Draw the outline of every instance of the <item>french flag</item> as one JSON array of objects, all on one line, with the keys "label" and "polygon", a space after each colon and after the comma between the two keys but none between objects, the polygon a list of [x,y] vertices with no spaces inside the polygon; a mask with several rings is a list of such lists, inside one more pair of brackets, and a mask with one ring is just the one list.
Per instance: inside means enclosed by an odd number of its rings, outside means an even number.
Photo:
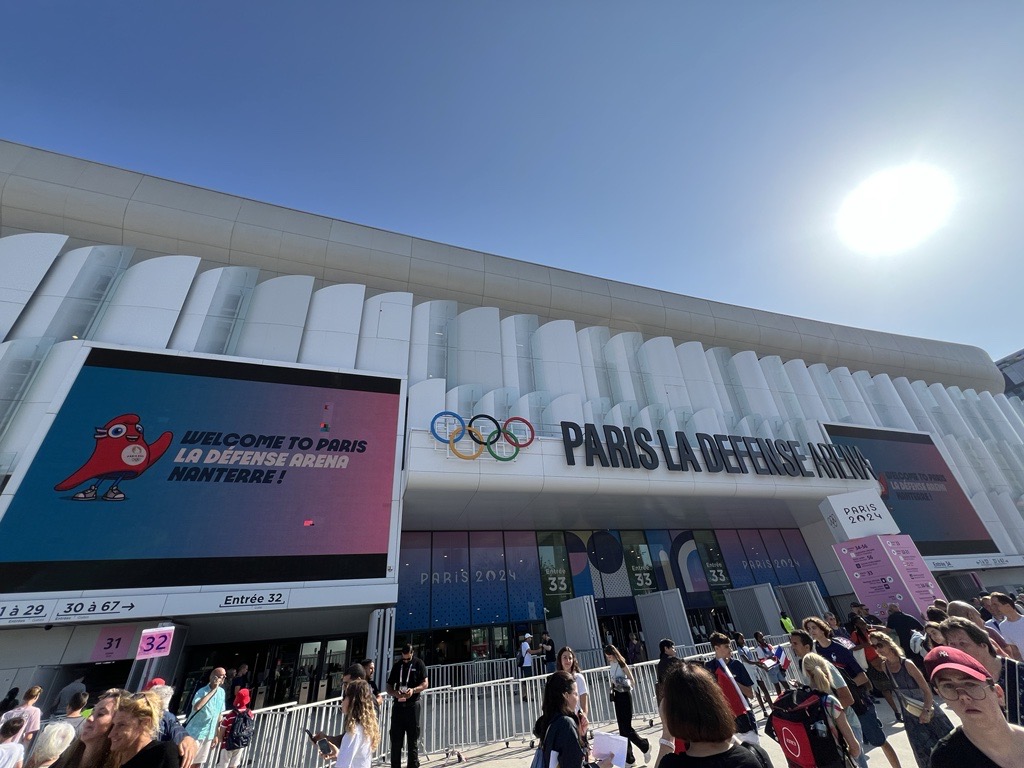
[{"label": "french flag", "polygon": [[787,671],[791,664],[791,660],[783,647],[780,645],[775,647],[774,655],[779,664],[780,664],[783,671]]}]

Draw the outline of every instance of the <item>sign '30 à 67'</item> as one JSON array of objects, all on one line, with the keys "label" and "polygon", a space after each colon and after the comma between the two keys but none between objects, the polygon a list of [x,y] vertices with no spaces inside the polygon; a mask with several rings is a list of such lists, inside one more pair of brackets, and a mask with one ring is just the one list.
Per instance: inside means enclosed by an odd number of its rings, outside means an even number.
[{"label": "sign '30 \u00e0 67'", "polygon": [[645,428],[621,428],[610,425],[599,427],[591,423],[581,425],[563,420],[561,430],[567,465],[576,466],[577,449],[581,449],[586,466],[618,467],[653,470],[664,464],[669,471],[718,472],[732,473],[867,480],[875,476],[871,466],[858,448],[827,443],[806,443],[806,452],[798,441],[718,434],[695,433],[696,448],[683,432],[676,431],[670,438],[662,429],[653,434]]}]

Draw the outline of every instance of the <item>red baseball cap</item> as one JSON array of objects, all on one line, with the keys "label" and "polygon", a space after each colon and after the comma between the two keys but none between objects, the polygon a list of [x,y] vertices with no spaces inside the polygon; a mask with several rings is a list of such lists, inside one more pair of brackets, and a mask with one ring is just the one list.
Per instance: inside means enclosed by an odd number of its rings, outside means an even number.
[{"label": "red baseball cap", "polygon": [[949,669],[961,672],[978,681],[985,681],[991,679],[991,675],[985,667],[973,657],[961,650],[945,646],[939,646],[930,651],[924,659],[924,664],[929,680],[933,680],[938,672]]},{"label": "red baseball cap", "polygon": [[236,694],[234,700],[234,706],[237,707],[247,706],[250,701],[250,694],[249,690],[245,688],[241,688]]},{"label": "red baseball cap", "polygon": [[165,679],[157,677],[152,679],[143,687],[142,692],[150,691],[153,687],[160,685],[166,685]]}]

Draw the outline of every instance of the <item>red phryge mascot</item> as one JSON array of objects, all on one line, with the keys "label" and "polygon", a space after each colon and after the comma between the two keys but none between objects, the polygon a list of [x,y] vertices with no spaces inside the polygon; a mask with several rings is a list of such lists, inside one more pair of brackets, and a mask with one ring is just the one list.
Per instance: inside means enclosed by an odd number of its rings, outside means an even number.
[{"label": "red phryge mascot", "polygon": [[104,427],[96,428],[94,435],[96,443],[92,454],[82,467],[54,487],[57,492],[66,491],[91,480],[89,487],[75,494],[71,499],[85,501],[96,500],[100,481],[105,480],[113,481],[101,498],[106,501],[122,501],[127,498],[119,488],[120,481],[138,477],[161,458],[171,443],[173,436],[171,432],[166,432],[150,445],[146,443],[139,415],[123,414],[109,421]]}]

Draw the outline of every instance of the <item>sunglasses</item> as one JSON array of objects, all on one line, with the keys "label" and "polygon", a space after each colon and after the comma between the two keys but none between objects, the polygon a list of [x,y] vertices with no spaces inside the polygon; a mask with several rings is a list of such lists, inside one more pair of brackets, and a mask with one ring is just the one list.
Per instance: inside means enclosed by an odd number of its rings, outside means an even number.
[{"label": "sunglasses", "polygon": [[963,681],[958,683],[950,681],[944,681],[939,683],[934,687],[942,698],[948,701],[954,701],[958,699],[961,691],[967,693],[970,698],[974,700],[981,700],[986,697],[988,689],[993,687],[993,682],[990,680],[986,682],[976,681]]},{"label": "sunglasses", "polygon": [[888,645],[882,642],[871,642],[871,646],[876,649],[888,649],[889,647]]}]

